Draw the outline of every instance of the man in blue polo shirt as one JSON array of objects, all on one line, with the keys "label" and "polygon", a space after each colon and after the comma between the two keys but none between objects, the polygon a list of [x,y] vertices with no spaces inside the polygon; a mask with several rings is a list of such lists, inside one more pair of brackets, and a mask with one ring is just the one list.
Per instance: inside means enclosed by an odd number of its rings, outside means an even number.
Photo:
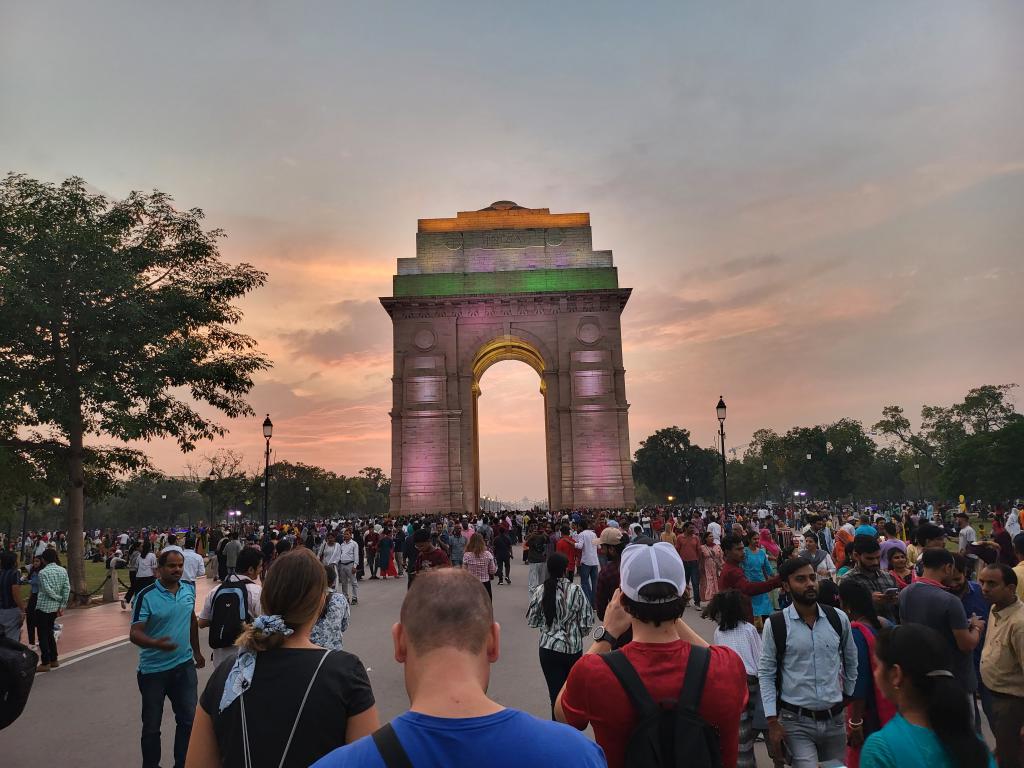
[{"label": "man in blue polo shirt", "polygon": [[205,665],[198,639],[198,625],[195,613],[195,587],[181,581],[184,564],[183,554],[177,549],[163,551],[158,558],[158,580],[143,589],[136,595],[129,638],[140,650],[137,678],[142,700],[142,725],[141,744],[143,768],[159,768],[161,748],[160,729],[165,696],[170,699],[176,722],[174,749],[174,768],[184,767],[197,701],[197,668]]}]

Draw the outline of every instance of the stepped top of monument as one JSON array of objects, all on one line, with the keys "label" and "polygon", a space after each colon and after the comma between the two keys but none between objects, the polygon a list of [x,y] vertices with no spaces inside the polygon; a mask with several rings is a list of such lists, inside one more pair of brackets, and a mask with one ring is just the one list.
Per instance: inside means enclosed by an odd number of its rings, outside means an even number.
[{"label": "stepped top of monument", "polygon": [[480,210],[458,212],[454,218],[419,219],[416,237],[416,257],[397,259],[397,273],[393,281],[394,297],[407,296],[505,294],[581,290],[618,289],[617,275],[611,251],[593,250],[589,213],[551,213],[548,208],[526,208],[512,201],[500,200]]},{"label": "stepped top of monument", "polygon": [[530,209],[508,200],[500,200],[481,210],[458,212],[455,218],[442,218],[420,219],[418,229],[419,233],[433,233],[486,231],[500,229],[533,229],[590,227],[589,213],[560,213],[552,214],[548,208]]}]

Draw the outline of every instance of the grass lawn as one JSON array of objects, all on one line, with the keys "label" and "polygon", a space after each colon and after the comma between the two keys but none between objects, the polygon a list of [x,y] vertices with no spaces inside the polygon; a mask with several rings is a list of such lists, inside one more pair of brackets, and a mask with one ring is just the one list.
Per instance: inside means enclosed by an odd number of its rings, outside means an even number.
[{"label": "grass lawn", "polygon": [[[86,562],[85,568],[87,587],[87,591],[91,593],[102,585],[106,578],[107,572],[102,562],[98,563]],[[122,581],[128,583],[128,574],[127,570],[118,570],[117,574]],[[30,586],[26,585],[23,588],[23,597],[27,600],[30,594]],[[62,554],[62,563],[66,562],[66,554]]]}]

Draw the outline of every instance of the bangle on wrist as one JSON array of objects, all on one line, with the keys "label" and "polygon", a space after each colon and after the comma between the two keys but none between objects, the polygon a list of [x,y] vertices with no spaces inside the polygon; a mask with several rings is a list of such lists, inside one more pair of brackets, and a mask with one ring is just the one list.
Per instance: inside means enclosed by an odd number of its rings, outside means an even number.
[{"label": "bangle on wrist", "polygon": [[848,724],[851,728],[855,729],[863,727],[863,719],[856,721],[848,720]]}]

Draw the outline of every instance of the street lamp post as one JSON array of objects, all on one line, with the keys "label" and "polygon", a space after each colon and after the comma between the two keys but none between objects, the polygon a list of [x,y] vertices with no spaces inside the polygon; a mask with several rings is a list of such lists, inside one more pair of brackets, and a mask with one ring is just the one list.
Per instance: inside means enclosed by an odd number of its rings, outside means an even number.
[{"label": "street lamp post", "polygon": [[919,499],[923,501],[923,492],[921,480],[920,469],[920,463],[915,461],[914,466],[916,471],[917,481],[919,493]]},{"label": "street lamp post", "polygon": [[762,465],[763,475],[764,480],[763,483],[764,488],[763,501],[764,504],[767,504],[767,495],[768,491],[767,474],[768,466],[766,463]]},{"label": "street lamp post", "polygon": [[723,502],[724,510],[728,511],[727,478],[727,467],[724,422],[726,418],[726,405],[721,394],[716,409],[717,417],[720,423],[721,454],[722,458],[723,484]]},{"label": "street lamp post", "polygon": [[26,492],[24,499],[23,508],[23,522],[20,541],[18,550],[20,554],[20,561],[23,566],[25,563],[25,541],[27,534],[27,520],[29,496]]},{"label": "street lamp post", "polygon": [[309,505],[310,495],[309,497],[310,490],[310,486],[305,486],[305,517],[308,522],[309,516]]},{"label": "street lamp post", "polygon": [[264,536],[269,538],[268,508],[269,498],[269,472],[270,442],[273,430],[273,425],[268,413],[262,426],[266,443],[265,458],[264,497],[263,522]]},{"label": "street lamp post", "polygon": [[214,518],[214,484],[217,478],[214,468],[211,465],[211,469],[208,478],[210,490],[209,496],[210,500],[210,507],[209,524],[212,525]]},{"label": "street lamp post", "polygon": [[686,501],[688,505],[692,503],[692,499],[690,491],[690,478],[685,476],[686,490]]}]

